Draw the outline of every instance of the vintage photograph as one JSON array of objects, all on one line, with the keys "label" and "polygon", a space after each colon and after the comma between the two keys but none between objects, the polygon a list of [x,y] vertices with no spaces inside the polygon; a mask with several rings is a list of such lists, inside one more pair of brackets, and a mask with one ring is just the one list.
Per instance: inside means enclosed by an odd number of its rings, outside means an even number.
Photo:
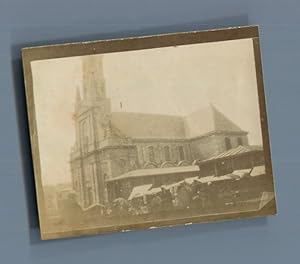
[{"label": "vintage photograph", "polygon": [[[220,40],[206,42],[202,40],[181,44],[172,43],[162,46],[126,50],[121,44],[113,51],[83,53],[74,51],[72,55],[43,57],[25,61],[24,67],[35,176],[42,238],[46,239],[157,227],[272,214],[276,213],[275,200],[260,61],[259,48],[253,37],[239,37],[228,39],[221,34]],[[31,48],[28,53],[34,54],[35,49]],[[39,47],[36,52],[44,48]]]}]

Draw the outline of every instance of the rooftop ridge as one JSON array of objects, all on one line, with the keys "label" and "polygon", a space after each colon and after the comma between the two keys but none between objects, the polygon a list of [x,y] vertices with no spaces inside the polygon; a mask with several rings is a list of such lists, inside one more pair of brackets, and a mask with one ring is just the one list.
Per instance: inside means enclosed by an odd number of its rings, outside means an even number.
[{"label": "rooftop ridge", "polygon": [[115,114],[113,113],[120,114],[131,114],[142,115],[146,115],[161,116],[172,117],[183,118],[186,116],[168,114],[152,113],[137,112],[123,111],[112,111],[111,114]]},{"label": "rooftop ridge", "polygon": [[131,112],[124,111],[115,111],[111,112],[112,120],[112,124],[115,126],[126,135],[133,138],[193,138],[201,136],[214,131],[235,132],[245,132],[229,118],[221,112],[210,102],[210,105],[192,113],[184,116],[167,114]]}]

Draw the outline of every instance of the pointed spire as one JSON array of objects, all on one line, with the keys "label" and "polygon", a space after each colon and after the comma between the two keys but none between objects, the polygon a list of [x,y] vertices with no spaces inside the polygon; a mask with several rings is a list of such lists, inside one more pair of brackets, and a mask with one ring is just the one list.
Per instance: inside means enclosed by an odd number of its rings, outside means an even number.
[{"label": "pointed spire", "polygon": [[106,97],[105,90],[105,85],[103,72],[102,57],[101,55],[93,55],[89,56],[83,56],[82,59],[82,66],[83,88],[83,99],[94,100],[104,98]]},{"label": "pointed spire", "polygon": [[210,100],[209,103],[209,108],[213,110],[217,109],[216,108],[214,103]]},{"label": "pointed spire", "polygon": [[77,86],[76,89],[76,105],[77,105],[81,102],[81,98],[79,86]]},{"label": "pointed spire", "polygon": [[209,101],[209,106],[208,108],[210,112],[214,128],[215,128],[216,124],[216,113],[217,109],[216,108],[212,102],[213,101]]}]

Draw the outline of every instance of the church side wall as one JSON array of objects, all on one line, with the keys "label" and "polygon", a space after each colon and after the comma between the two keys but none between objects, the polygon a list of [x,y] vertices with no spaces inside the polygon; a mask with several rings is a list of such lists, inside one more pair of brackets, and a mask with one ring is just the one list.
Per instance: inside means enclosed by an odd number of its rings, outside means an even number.
[{"label": "church side wall", "polygon": [[[239,146],[240,145],[248,145],[248,139],[247,135],[232,134],[226,133],[228,134],[224,134],[216,135],[216,143],[218,146],[220,154],[222,152],[224,152],[228,150],[228,149],[226,145],[226,138],[229,139],[231,148],[235,148]],[[239,142],[240,141],[242,142]]]},{"label": "church side wall", "polygon": [[82,176],[81,163],[79,159],[75,159],[77,160],[72,160],[70,163],[71,171],[72,187],[76,194],[78,203],[82,206],[84,206],[84,196],[83,181]]},{"label": "church side wall", "polygon": [[100,166],[103,173],[105,179],[110,179],[121,175],[129,171],[138,169],[140,167],[138,158],[137,149],[135,146],[119,146],[115,147],[107,148],[101,151],[100,156]]},{"label": "church side wall", "polygon": [[101,177],[101,172],[97,168],[97,163],[98,161],[96,151],[90,154],[83,157],[82,159],[78,158],[71,161],[71,168],[73,188],[77,195],[77,199],[79,204],[84,208],[90,205],[99,203],[103,203],[104,198],[104,182]]},{"label": "church side wall", "polygon": [[[219,154],[228,150],[229,149],[238,147],[240,145],[248,145],[248,140],[247,135],[241,134],[243,135],[237,134],[224,133],[222,134],[216,134],[198,138],[191,140],[190,144],[190,148],[192,153],[193,159],[205,160],[215,155]],[[226,137],[229,142],[230,142],[228,146],[226,144]]]},{"label": "church side wall", "polygon": [[195,160],[201,159],[200,160],[206,159],[220,152],[220,149],[218,145],[218,140],[215,135],[211,135],[209,136],[195,139],[191,140],[190,145],[191,150],[194,161]]},{"label": "church side wall", "polygon": [[[186,160],[190,162],[192,161],[191,153],[189,144],[187,140],[177,141],[165,140],[139,140],[134,142],[137,148],[138,157],[141,167],[143,167],[147,164],[152,163],[157,167],[161,166],[164,162],[168,162],[173,163],[175,167],[178,163],[178,162],[182,160]],[[182,148],[182,153],[180,158],[180,152],[179,148]],[[153,149],[153,156],[151,153]],[[170,152],[168,153],[165,152]]]}]

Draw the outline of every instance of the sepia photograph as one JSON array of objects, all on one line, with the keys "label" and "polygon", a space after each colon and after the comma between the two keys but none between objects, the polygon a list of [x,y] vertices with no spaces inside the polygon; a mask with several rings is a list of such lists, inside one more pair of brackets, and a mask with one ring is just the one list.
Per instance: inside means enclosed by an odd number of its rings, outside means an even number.
[{"label": "sepia photograph", "polygon": [[239,218],[271,215],[276,213],[276,209],[260,56],[257,26],[200,32],[170,34],[138,38],[37,47],[22,49],[29,123],[42,240],[48,239],[159,227]]}]

